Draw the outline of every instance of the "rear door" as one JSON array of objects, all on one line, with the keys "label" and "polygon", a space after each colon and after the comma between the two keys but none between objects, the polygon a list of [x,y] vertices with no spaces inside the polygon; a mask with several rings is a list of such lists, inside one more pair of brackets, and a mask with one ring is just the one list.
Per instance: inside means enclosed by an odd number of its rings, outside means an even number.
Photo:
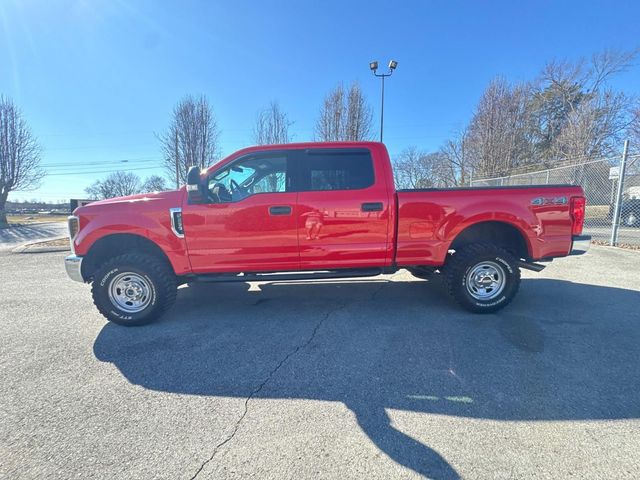
[{"label": "rear door", "polygon": [[299,182],[298,189],[297,224],[301,269],[354,268],[386,265],[390,211],[387,187],[383,175],[376,173],[371,152],[365,148],[311,148],[298,152]]}]

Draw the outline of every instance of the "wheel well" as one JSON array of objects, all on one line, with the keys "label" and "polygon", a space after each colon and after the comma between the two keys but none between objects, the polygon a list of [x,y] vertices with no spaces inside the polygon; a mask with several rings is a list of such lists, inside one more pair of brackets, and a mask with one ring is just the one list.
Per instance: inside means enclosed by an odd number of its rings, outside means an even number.
[{"label": "wheel well", "polygon": [[95,242],[83,259],[82,266],[82,274],[85,279],[90,279],[99,268],[107,261],[122,254],[136,252],[154,256],[165,262],[173,271],[173,269],[166,255],[160,247],[152,241],[144,237],[133,234],[114,234],[103,237]]},{"label": "wheel well", "polygon": [[450,249],[457,250],[462,248],[466,245],[476,243],[490,243],[505,249],[512,253],[517,258],[521,258],[528,259],[530,255],[527,242],[521,232],[515,227],[506,223],[494,221],[483,222],[472,225],[461,231],[451,244]]}]

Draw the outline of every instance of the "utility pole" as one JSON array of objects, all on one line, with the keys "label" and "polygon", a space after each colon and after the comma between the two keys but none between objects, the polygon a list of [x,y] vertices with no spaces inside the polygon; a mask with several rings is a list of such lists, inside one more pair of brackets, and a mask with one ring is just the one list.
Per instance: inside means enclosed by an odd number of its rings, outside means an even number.
[{"label": "utility pole", "polygon": [[385,77],[384,74],[381,78],[382,82],[381,95],[381,108],[380,129],[380,142],[384,141],[383,140],[383,134],[384,112],[384,93]]},{"label": "utility pole", "polygon": [[612,227],[611,238],[610,244],[616,247],[618,239],[618,233],[623,190],[626,164],[628,154],[629,140],[625,140],[624,144],[622,157],[620,162],[619,173],[615,203]]},{"label": "utility pole", "polygon": [[381,105],[380,128],[380,142],[384,141],[383,140],[383,134],[384,112],[384,96],[385,78],[391,76],[397,67],[398,62],[394,60],[391,60],[388,65],[388,73],[384,74],[377,74],[378,65],[377,61],[370,62],[370,69],[375,76],[381,78],[382,83],[381,92]]}]

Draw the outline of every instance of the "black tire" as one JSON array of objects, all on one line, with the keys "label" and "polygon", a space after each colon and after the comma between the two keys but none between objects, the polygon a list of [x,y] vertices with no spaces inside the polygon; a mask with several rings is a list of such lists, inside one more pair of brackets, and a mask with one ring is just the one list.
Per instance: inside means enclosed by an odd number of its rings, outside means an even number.
[{"label": "black tire", "polygon": [[[157,319],[173,305],[177,292],[177,284],[175,275],[169,266],[164,262],[153,256],[135,253],[130,253],[113,258],[100,267],[93,277],[92,290],[93,301],[100,313],[113,323],[125,326],[137,326],[147,324]],[[120,278],[125,282],[133,277],[138,280],[138,284],[143,286],[143,292],[148,294],[141,294],[141,303],[145,306],[142,310],[133,312],[123,309],[116,301],[111,299],[110,290],[113,286],[115,294],[119,293],[118,283],[112,284]],[[127,274],[132,274],[128,278]]]},{"label": "black tire", "polygon": [[[500,310],[511,302],[519,289],[520,281],[520,271],[512,254],[505,250],[490,244],[470,244],[457,251],[448,259],[443,272],[450,295],[464,308],[475,313],[490,313]],[[491,278],[502,278],[501,288],[497,287],[492,290],[486,287],[487,298],[480,298],[483,288],[478,291],[476,283],[466,278],[476,269],[480,276],[484,274]]]}]

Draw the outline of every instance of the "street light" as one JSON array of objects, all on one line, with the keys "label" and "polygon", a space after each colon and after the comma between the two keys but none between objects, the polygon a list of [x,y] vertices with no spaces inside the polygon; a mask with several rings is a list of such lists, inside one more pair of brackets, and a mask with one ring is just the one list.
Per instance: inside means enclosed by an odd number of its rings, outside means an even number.
[{"label": "street light", "polygon": [[370,62],[369,66],[374,76],[381,78],[382,83],[381,94],[381,108],[380,131],[380,142],[384,141],[383,140],[383,132],[384,110],[384,83],[385,77],[391,76],[397,67],[398,62],[394,60],[391,60],[388,65],[388,73],[384,74],[377,73],[378,66],[378,62],[374,61]]}]

